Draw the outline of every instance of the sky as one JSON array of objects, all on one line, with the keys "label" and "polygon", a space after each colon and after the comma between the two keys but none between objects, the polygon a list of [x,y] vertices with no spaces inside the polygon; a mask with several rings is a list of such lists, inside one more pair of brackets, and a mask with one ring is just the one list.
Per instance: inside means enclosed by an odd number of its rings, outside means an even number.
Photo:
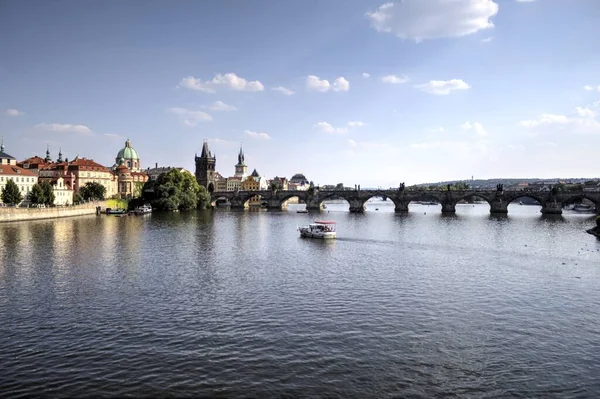
[{"label": "sky", "polygon": [[390,2],[369,0],[235,1],[37,1],[0,1],[0,132],[8,153],[21,160],[34,155],[44,156],[47,144],[55,158],[60,147],[65,158],[86,157],[111,167],[127,137],[140,155],[142,166],[182,166],[194,172],[194,156],[206,139],[217,158],[216,168],[224,177],[233,175],[239,147],[243,144],[247,166],[268,178],[303,173],[316,184],[337,184],[390,187],[426,182],[507,177],[600,177],[598,158],[600,133],[600,1],[591,0],[407,0]]}]

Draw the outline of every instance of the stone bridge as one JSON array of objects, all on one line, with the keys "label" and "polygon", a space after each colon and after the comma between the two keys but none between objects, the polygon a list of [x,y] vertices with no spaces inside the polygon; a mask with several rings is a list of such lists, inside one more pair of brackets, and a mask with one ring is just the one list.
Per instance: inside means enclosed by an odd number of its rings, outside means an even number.
[{"label": "stone bridge", "polygon": [[267,203],[267,208],[280,210],[286,207],[287,201],[291,198],[296,197],[305,202],[307,210],[322,210],[323,201],[330,199],[344,199],[350,204],[349,212],[363,212],[367,201],[374,197],[386,197],[394,203],[396,212],[408,212],[408,206],[411,201],[433,201],[441,204],[443,213],[454,213],[458,202],[471,198],[477,197],[489,203],[491,213],[503,214],[508,213],[508,204],[520,198],[532,198],[541,204],[543,214],[561,214],[564,206],[586,199],[595,204],[596,212],[600,214],[600,192],[582,192],[570,193],[550,191],[507,191],[502,189],[492,190],[415,190],[399,188],[384,190],[321,190],[315,189],[307,191],[272,191],[268,190],[254,191],[212,192],[212,199],[213,203],[220,199],[227,199],[233,209],[242,209],[251,198],[258,195]]}]

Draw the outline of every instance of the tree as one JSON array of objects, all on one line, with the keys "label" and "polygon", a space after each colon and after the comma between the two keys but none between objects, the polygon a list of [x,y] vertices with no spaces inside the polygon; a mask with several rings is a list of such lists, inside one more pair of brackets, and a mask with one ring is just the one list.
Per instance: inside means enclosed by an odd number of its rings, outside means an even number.
[{"label": "tree", "polygon": [[55,195],[53,190],[53,186],[48,182],[44,182],[40,184],[40,185],[43,191],[45,200],[44,204],[49,205],[53,205],[55,200]]},{"label": "tree", "polygon": [[73,198],[73,203],[75,204],[79,204],[84,202],[85,201],[83,197],[82,197],[80,193],[76,193]]},{"label": "tree", "polygon": [[36,183],[32,188],[30,194],[29,193],[29,198],[32,204],[45,204],[46,200],[45,199],[45,194],[44,190],[41,186],[41,185]]},{"label": "tree", "polygon": [[453,188],[456,190],[468,190],[469,188],[469,184],[464,182],[456,182],[455,184],[454,182]]},{"label": "tree", "polygon": [[80,189],[80,194],[84,200],[91,200],[93,201],[98,200],[104,200],[105,196],[106,188],[102,184],[95,182],[87,182],[84,187]]},{"label": "tree", "polygon": [[142,197],[144,187],[145,183],[141,182],[136,182],[134,185],[132,194],[133,198],[138,198]]},{"label": "tree", "polygon": [[16,183],[12,180],[8,180],[1,194],[2,200],[5,204],[12,205],[18,205],[23,201],[23,197]]},{"label": "tree", "polygon": [[344,190],[344,184],[342,183],[338,183],[335,188],[337,190]]},{"label": "tree", "polygon": [[155,182],[147,182],[143,190],[145,199],[151,201],[153,207],[160,210],[172,211],[177,209],[182,210],[188,210],[196,208],[207,209],[210,205],[210,195],[205,187],[198,184],[194,176],[188,172],[182,172],[176,169],[172,169],[168,173],[160,175]]}]

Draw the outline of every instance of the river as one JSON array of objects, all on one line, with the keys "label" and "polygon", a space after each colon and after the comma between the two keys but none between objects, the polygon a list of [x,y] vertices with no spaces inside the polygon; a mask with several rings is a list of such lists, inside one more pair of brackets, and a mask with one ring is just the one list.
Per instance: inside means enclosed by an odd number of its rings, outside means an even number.
[{"label": "river", "polygon": [[[212,397],[332,397],[357,398],[458,396],[463,397],[599,397],[600,385],[600,242],[584,231],[595,223],[591,215],[541,216],[539,207],[510,205],[508,216],[489,216],[487,205],[458,205],[456,216],[442,216],[439,206],[411,205],[411,213],[394,215],[392,202],[370,202],[364,214],[348,214],[346,204],[329,203],[322,215],[295,213],[296,205],[284,212],[216,210],[212,212],[158,213],[141,217],[97,216],[0,224],[0,397],[50,396],[55,397],[143,396]],[[299,238],[296,227],[319,217],[337,221],[338,240],[326,242]]]}]

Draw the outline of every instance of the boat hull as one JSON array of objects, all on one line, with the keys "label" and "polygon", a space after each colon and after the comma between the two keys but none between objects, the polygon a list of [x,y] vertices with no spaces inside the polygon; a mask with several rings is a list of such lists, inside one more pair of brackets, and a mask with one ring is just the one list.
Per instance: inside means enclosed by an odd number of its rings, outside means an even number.
[{"label": "boat hull", "polygon": [[335,239],[336,237],[336,232],[312,232],[306,229],[301,229],[300,232],[301,237],[305,238],[324,239]]}]

